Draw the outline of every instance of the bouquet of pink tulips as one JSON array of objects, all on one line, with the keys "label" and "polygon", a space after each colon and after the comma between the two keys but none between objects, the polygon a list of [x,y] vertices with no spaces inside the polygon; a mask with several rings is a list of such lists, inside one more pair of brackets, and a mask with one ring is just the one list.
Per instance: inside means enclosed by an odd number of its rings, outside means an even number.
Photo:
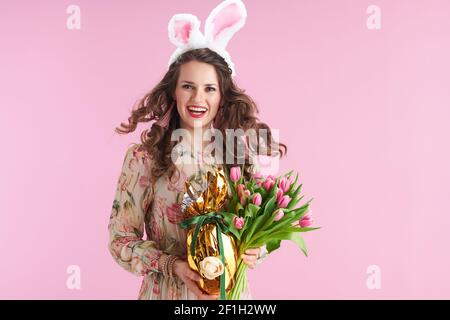
[{"label": "bouquet of pink tulips", "polygon": [[247,265],[242,261],[241,254],[250,248],[258,248],[265,245],[269,253],[279,248],[282,240],[290,240],[297,244],[307,257],[307,248],[299,233],[319,229],[311,227],[312,220],[309,208],[309,204],[313,199],[299,207],[297,206],[303,197],[300,193],[302,184],[297,185],[298,174],[293,178],[292,171],[280,177],[269,176],[265,177],[259,174],[253,175],[248,181],[243,178],[240,167],[233,167],[228,174],[229,183],[232,192],[232,196],[225,212],[221,212],[229,228],[228,231],[234,235],[238,249],[237,271],[235,275],[235,285],[228,294],[227,299],[233,300],[240,299],[240,294],[244,292],[247,281]]}]

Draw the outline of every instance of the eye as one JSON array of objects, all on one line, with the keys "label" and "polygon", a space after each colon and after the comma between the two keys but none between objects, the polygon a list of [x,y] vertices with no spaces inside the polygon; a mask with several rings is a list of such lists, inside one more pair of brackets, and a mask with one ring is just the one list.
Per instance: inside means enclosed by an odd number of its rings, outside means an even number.
[{"label": "eye", "polygon": [[213,87],[207,87],[206,90],[208,92],[216,91],[217,90]]},{"label": "eye", "polygon": [[193,88],[192,87],[192,86],[188,84],[184,84],[183,83],[182,88],[187,89]]}]

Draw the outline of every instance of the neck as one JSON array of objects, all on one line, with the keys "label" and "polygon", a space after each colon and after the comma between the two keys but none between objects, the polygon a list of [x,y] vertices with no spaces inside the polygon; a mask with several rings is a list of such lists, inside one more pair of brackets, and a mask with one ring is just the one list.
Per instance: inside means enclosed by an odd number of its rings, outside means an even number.
[{"label": "neck", "polygon": [[209,129],[209,126],[201,127],[189,127],[182,125],[181,124],[181,128],[185,129],[188,133],[186,137],[183,137],[184,143],[186,143],[194,152],[201,151],[202,151],[209,145],[210,141],[204,141],[203,138],[205,131]]}]

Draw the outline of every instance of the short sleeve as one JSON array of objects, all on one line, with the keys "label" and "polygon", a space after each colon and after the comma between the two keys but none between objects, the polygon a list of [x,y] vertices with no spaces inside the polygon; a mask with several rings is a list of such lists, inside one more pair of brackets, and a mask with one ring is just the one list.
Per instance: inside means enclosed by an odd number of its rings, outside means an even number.
[{"label": "short sleeve", "polygon": [[148,209],[152,200],[153,194],[153,189],[149,173],[150,161],[148,154],[141,146],[136,144],[128,148],[123,163],[122,169],[118,179],[108,227],[109,235],[109,242],[108,247],[110,252],[117,263],[126,270],[138,276],[147,274],[150,272],[159,272],[159,259],[162,253],[157,243],[151,239],[143,240],[145,225],[145,221],[144,216]]}]

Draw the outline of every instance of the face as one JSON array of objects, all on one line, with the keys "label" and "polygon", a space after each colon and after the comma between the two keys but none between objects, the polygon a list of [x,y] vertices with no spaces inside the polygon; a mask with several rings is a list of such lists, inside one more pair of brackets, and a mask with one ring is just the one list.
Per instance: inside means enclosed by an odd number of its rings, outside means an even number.
[{"label": "face", "polygon": [[187,129],[200,128],[208,128],[216,115],[220,104],[221,96],[217,73],[213,65],[196,61],[191,61],[180,66],[180,71],[175,92],[175,97],[177,108],[181,121],[181,127]]}]

